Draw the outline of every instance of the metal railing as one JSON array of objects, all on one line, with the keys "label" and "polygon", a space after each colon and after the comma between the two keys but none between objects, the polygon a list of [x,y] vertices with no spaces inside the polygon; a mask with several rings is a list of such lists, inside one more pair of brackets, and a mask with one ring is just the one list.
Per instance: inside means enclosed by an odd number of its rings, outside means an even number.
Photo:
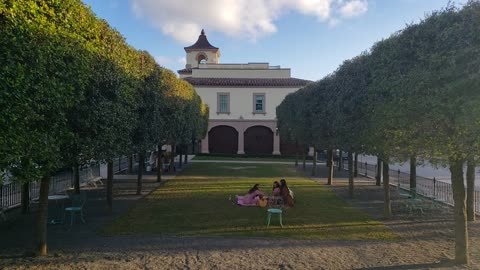
[{"label": "metal railing", "polygon": [[113,168],[114,174],[124,171],[128,169],[128,157],[124,156],[113,160]]},{"label": "metal railing", "polygon": [[[416,175],[416,194],[453,206],[454,205],[452,185],[446,182],[440,181],[435,178],[429,178]],[[404,190],[410,191],[410,174],[396,170],[389,169],[390,184]],[[357,162],[357,168],[358,174],[368,177],[375,178],[377,171],[377,164],[369,164],[366,162]],[[480,191],[476,186],[474,194],[475,213],[480,214]],[[344,162],[341,167],[345,170],[348,170],[348,162]]]},{"label": "metal railing", "polygon": [[[22,200],[22,183],[12,182],[6,184],[0,185],[0,208],[7,209],[16,207],[20,205]],[[49,195],[65,192],[69,188],[73,187],[74,181],[74,175],[72,170],[67,170],[58,173],[51,177],[49,191]],[[80,174],[80,184],[88,182],[95,178],[100,177],[100,168],[98,164],[94,166],[90,166],[80,169],[79,176]],[[36,200],[39,198],[40,188],[40,184],[37,180],[29,183],[29,201]]]},{"label": "metal railing", "polygon": [[[20,206],[22,199],[22,184],[16,182],[7,183],[0,186],[0,209],[8,209]],[[51,177],[49,192],[49,195],[66,192],[64,191],[74,186],[74,175],[72,170],[64,170]],[[100,177],[100,165],[96,165],[92,166],[88,166],[80,169],[79,173],[80,179],[80,184],[89,182],[93,179]],[[113,164],[114,174],[118,173],[128,169],[128,157],[124,156],[116,159],[115,158]],[[39,199],[40,184],[37,180],[29,183],[29,191],[30,201]]]}]

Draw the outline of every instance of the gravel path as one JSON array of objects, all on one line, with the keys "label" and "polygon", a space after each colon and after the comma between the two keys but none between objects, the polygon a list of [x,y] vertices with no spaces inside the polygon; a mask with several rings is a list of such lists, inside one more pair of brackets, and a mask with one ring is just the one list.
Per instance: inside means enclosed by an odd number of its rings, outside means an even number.
[{"label": "gravel path", "polygon": [[[97,236],[93,230],[109,220],[92,221],[97,224],[89,229],[79,226],[67,231],[59,228],[51,229],[49,237],[61,239],[50,243],[50,255],[43,258],[18,257],[19,246],[0,244],[0,269],[480,269],[480,222],[475,222],[469,227],[472,265],[468,266],[454,266],[451,262],[454,252],[452,212],[448,206],[436,206],[431,209],[426,209],[424,214],[415,213],[411,214],[403,208],[392,189],[394,199],[393,210],[396,217],[385,222],[391,229],[401,235],[402,239],[397,241],[351,241],[317,240],[267,239],[259,238],[209,237],[118,236],[114,237]],[[382,188],[373,186],[370,181],[357,181],[355,200],[346,199],[347,192],[345,179],[336,179],[335,184],[331,189],[353,205],[381,219],[383,207],[383,197]],[[6,239],[6,231],[2,228],[1,240]],[[85,228],[77,234],[78,228]],[[325,184],[323,180],[319,180],[319,184]]]}]

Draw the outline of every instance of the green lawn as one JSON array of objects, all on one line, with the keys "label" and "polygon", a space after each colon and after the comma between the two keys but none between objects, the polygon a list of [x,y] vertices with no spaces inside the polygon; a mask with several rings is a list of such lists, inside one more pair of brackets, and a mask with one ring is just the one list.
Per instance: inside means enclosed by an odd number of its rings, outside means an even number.
[{"label": "green lawn", "polygon": [[[305,239],[395,239],[399,238],[380,222],[353,208],[338,198],[325,187],[311,180],[297,176],[295,170],[279,165],[271,167],[262,164],[255,168],[250,168],[245,172],[240,169],[230,169],[238,173],[259,176],[255,178],[223,176],[228,174],[227,169],[220,167],[225,166],[240,168],[246,164],[220,164],[198,163],[192,165],[181,175],[170,181],[138,203],[125,214],[103,229],[102,233],[107,235],[130,234],[156,234],[190,236],[195,235],[274,237]],[[295,193],[296,203],[295,207],[284,211],[284,228],[279,227],[276,215],[272,219],[273,226],[266,228],[266,209],[255,207],[239,207],[229,200],[230,196],[245,193],[254,183],[259,183],[264,191],[270,191],[273,180],[284,176]]]},{"label": "green lawn", "polygon": [[[263,161],[284,162],[295,162],[295,158],[285,158],[277,157],[279,158],[269,157],[244,157],[240,156],[236,157],[228,156],[217,156],[209,155],[207,156],[196,156],[192,159],[195,160],[216,160],[237,161]],[[303,162],[302,161],[299,157],[299,162]]]},{"label": "green lawn", "polygon": [[291,164],[281,164],[241,163],[213,163],[207,162],[205,163],[194,163],[185,171],[182,174],[179,178],[183,176],[231,176],[235,177],[239,176],[246,177],[289,177],[302,176]]}]

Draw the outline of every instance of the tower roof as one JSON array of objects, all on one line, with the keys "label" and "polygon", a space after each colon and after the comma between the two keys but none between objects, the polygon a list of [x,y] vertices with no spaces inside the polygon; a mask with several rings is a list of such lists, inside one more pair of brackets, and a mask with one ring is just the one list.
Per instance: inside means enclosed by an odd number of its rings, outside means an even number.
[{"label": "tower roof", "polygon": [[192,45],[184,48],[186,51],[193,50],[212,50],[217,51],[218,49],[218,48],[211,45],[208,40],[205,34],[205,32],[202,28],[201,34],[199,36],[197,41]]}]

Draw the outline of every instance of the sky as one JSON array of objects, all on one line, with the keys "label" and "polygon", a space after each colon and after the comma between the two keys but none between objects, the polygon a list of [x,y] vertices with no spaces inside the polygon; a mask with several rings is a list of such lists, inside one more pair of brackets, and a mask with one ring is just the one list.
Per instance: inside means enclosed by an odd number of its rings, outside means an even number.
[{"label": "sky", "polygon": [[[185,67],[185,52],[183,48],[191,45],[197,40],[202,27],[205,31],[208,39],[213,46],[219,47],[221,52],[220,63],[268,62],[273,66],[279,65],[283,68],[291,68],[292,77],[311,80],[318,80],[335,71],[342,62],[356,56],[372,47],[374,43],[381,40],[402,29],[408,24],[419,22],[427,14],[447,6],[448,0],[82,0],[97,16],[105,20],[125,37],[128,43],[137,49],[148,51],[160,65],[175,71]],[[462,5],[467,0],[456,0],[455,4]]]}]

